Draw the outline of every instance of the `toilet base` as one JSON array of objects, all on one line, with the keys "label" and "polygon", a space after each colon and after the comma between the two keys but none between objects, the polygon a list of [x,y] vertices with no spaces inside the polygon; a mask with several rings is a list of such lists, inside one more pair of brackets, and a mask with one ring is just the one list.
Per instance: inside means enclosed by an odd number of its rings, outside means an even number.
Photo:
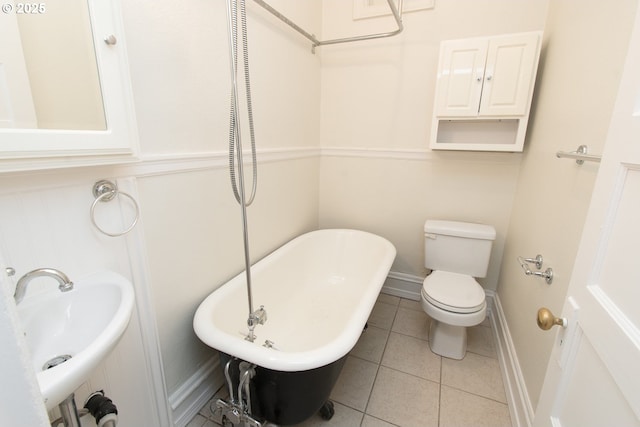
[{"label": "toilet base", "polygon": [[463,326],[455,326],[443,323],[432,318],[429,329],[429,345],[432,352],[441,356],[453,359],[459,360],[463,359],[466,353],[467,341],[467,328]]}]

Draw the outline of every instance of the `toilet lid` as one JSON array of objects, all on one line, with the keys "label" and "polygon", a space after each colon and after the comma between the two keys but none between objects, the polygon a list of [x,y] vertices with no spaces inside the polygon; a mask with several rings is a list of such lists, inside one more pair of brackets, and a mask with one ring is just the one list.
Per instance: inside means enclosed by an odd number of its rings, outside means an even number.
[{"label": "toilet lid", "polygon": [[448,311],[463,313],[469,313],[481,310],[485,304],[485,294],[483,289],[476,281],[473,277],[461,274],[441,271],[435,271],[425,278],[423,285],[422,293],[426,300],[436,306]]}]

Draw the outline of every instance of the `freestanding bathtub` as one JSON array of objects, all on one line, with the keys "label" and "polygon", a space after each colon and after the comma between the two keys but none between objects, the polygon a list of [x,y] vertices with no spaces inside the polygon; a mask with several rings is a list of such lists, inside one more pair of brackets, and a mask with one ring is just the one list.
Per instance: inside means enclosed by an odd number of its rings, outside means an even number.
[{"label": "freestanding bathtub", "polygon": [[[194,317],[194,331],[204,343],[220,352],[223,368],[230,359],[230,372],[238,376],[238,363],[245,361],[256,365],[255,375],[251,381],[251,413],[255,416],[280,425],[289,425],[304,421],[324,406],[337,379],[347,354],[355,345],[361,334],[396,254],[395,246],[382,237],[363,231],[340,229],[311,231],[287,243],[252,266],[252,289],[254,310],[263,305],[267,313],[267,322],[255,328],[256,339],[252,342],[246,341],[248,310],[246,280],[243,272],[215,290],[201,303]],[[235,377],[234,388],[239,383]]]}]

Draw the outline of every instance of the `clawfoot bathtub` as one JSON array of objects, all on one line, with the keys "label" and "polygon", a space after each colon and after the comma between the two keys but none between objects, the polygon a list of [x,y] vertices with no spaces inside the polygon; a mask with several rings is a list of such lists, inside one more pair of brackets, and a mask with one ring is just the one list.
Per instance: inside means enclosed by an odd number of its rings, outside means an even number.
[{"label": "clawfoot bathtub", "polygon": [[253,417],[281,425],[295,424],[305,420],[322,408],[327,409],[326,403],[348,353],[358,340],[386,278],[396,254],[395,246],[382,237],[363,231],[340,229],[314,231],[295,238],[252,266],[252,293],[255,307],[264,306],[268,320],[255,328],[255,342],[246,341],[248,310],[245,274],[240,274],[218,288],[201,303],[194,317],[194,329],[198,337],[207,345],[219,351],[233,398],[241,395],[238,377],[250,370],[245,404]]}]

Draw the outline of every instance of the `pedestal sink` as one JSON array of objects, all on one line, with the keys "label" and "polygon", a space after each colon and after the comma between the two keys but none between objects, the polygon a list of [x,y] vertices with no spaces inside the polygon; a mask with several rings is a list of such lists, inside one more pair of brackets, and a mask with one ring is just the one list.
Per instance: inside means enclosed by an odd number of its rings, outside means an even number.
[{"label": "pedestal sink", "polygon": [[99,365],[115,346],[127,327],[134,304],[134,294],[132,284],[125,278],[113,272],[99,272],[74,282],[74,288],[67,292],[60,292],[52,285],[50,290],[27,295],[17,306],[19,316],[32,358],[33,366],[46,407],[50,410],[62,402],[87,380],[92,371]]}]

